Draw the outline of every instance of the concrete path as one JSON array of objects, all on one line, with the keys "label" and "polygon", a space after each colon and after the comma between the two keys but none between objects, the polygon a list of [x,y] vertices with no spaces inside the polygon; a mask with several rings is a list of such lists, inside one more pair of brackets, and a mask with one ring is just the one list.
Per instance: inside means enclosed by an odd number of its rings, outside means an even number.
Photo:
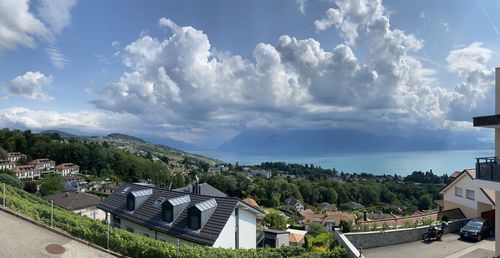
[{"label": "concrete path", "polygon": [[[46,229],[37,226],[3,211],[0,211],[0,257],[63,257],[73,258],[88,257],[115,257],[111,255],[83,244],[77,241],[68,238]],[[62,254],[52,254],[47,251],[46,247],[51,244],[64,247]]]},{"label": "concrete path", "polygon": [[367,258],[397,258],[401,257],[410,258],[418,258],[422,257],[429,258],[439,257],[458,258],[470,258],[493,257],[494,253],[494,238],[486,239],[479,242],[467,241],[461,240],[457,234],[445,234],[440,241],[435,241],[428,243],[421,241],[375,248],[362,250],[363,255]]}]

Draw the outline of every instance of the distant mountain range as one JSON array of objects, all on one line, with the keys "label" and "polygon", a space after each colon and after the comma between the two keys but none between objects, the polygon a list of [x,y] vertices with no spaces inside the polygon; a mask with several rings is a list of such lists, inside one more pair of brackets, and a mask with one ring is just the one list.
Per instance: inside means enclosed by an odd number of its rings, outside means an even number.
[{"label": "distant mountain range", "polygon": [[422,132],[407,136],[383,135],[378,135],[359,131],[342,129],[329,129],[325,130],[296,130],[288,131],[266,130],[253,130],[244,132],[236,136],[231,140],[220,145],[217,150],[219,151],[243,154],[261,155],[273,155],[277,154],[284,155],[323,154],[338,152],[343,153],[395,151],[441,150],[476,149],[487,149],[493,147],[492,143],[488,143],[482,142],[477,139],[477,135],[462,133],[452,133],[445,131]]}]

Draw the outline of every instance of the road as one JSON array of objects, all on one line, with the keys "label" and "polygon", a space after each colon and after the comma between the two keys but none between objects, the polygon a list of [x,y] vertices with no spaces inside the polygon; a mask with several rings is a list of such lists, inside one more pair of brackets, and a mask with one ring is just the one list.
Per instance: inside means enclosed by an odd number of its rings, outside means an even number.
[{"label": "road", "polygon": [[[0,210],[0,257],[69,257],[73,258],[88,257],[116,257],[78,242],[28,222],[10,214]],[[46,247],[52,244],[57,249],[63,253],[60,254],[52,254],[47,251]],[[63,250],[60,246],[64,248]]]},{"label": "road", "polygon": [[388,246],[376,248],[366,249],[362,251],[363,255],[367,258],[398,258],[402,257],[409,258],[419,258],[423,257],[428,258],[440,257],[455,258],[473,258],[492,257],[494,256],[495,244],[494,238],[485,239],[479,242],[467,241],[460,240],[458,235],[454,234],[445,234],[440,241],[435,241],[428,243],[424,243],[423,241],[419,241],[408,243]]}]

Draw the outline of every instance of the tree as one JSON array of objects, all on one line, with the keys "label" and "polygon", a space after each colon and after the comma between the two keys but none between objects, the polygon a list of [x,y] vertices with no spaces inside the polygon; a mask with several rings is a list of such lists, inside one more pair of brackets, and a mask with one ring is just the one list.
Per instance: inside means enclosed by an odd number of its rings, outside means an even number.
[{"label": "tree", "polygon": [[24,182],[20,181],[17,177],[12,176],[8,174],[0,174],[0,182],[2,182],[20,189],[23,189],[24,184],[22,183]]},{"label": "tree", "polygon": [[326,230],[322,225],[322,224],[316,222],[312,222],[314,223],[309,224],[308,234],[312,236],[316,236],[324,232],[326,232]]},{"label": "tree", "polygon": [[272,212],[264,217],[264,222],[269,228],[274,229],[282,230],[286,229],[286,221],[284,217],[280,214],[276,212]]},{"label": "tree", "polygon": [[40,188],[40,193],[43,195],[47,195],[56,193],[61,192],[64,190],[64,186],[62,182],[62,180],[60,176],[56,174],[50,174],[43,178],[42,181]]},{"label": "tree", "polygon": [[31,181],[27,181],[26,183],[25,181],[24,187],[24,191],[34,194],[37,192],[37,186],[35,182]]},{"label": "tree", "polygon": [[432,203],[432,201],[431,197],[427,194],[425,195],[424,195],[419,198],[418,207],[419,210],[425,210],[429,209]]},{"label": "tree", "polygon": [[343,233],[347,233],[352,231],[352,227],[351,223],[347,222],[349,221],[341,220],[339,224],[339,225],[342,229]]}]

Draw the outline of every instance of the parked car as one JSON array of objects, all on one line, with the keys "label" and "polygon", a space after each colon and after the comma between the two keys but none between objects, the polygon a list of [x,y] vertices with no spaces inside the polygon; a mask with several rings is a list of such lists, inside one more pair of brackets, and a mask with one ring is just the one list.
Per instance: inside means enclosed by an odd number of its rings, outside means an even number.
[{"label": "parked car", "polygon": [[484,238],[489,236],[492,235],[494,230],[492,224],[487,220],[480,218],[476,218],[478,219],[473,219],[471,220],[464,226],[460,229],[460,237],[464,239],[466,238],[473,239],[479,241]]}]

